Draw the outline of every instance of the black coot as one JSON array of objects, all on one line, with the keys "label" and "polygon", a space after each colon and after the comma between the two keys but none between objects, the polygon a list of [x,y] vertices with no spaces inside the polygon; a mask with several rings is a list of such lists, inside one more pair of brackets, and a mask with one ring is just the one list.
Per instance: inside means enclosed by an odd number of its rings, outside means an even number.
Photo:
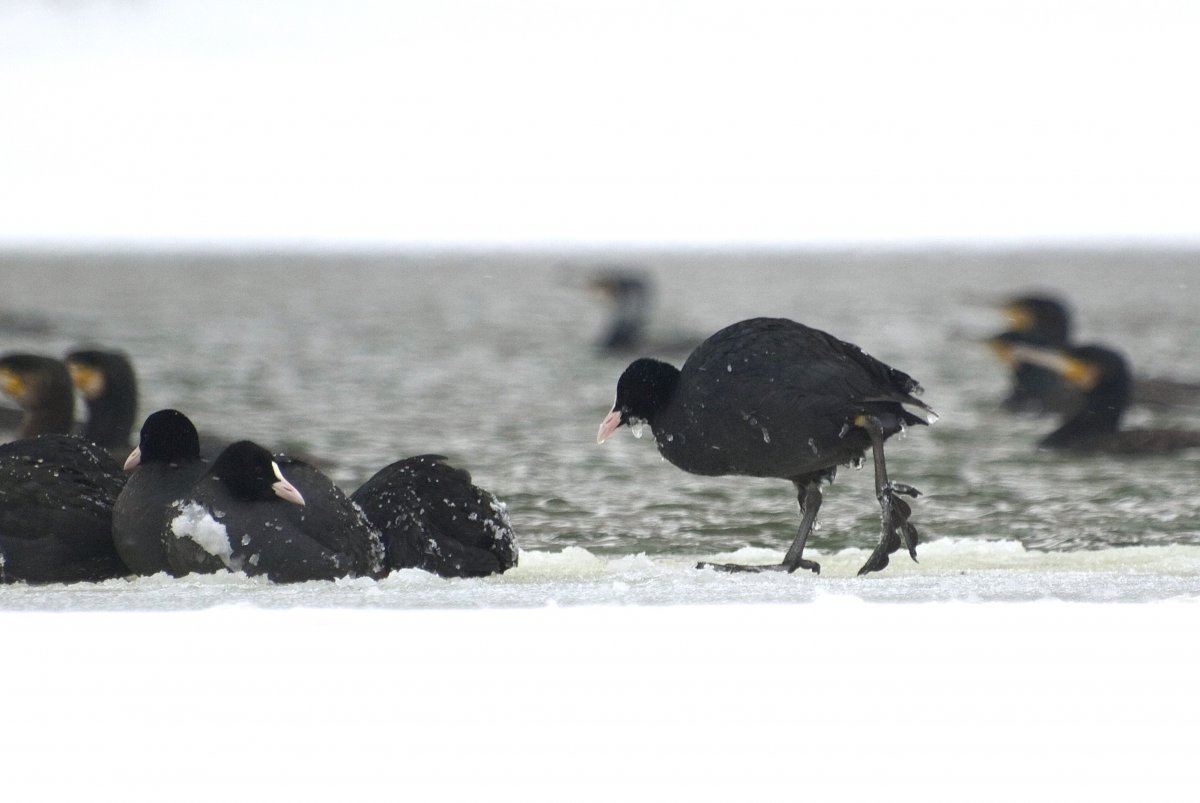
[{"label": "black coot", "polygon": [[1200,432],[1180,429],[1121,429],[1121,419],[1131,400],[1132,381],[1127,361],[1114,350],[1099,345],[1083,345],[1060,350],[1023,349],[1019,356],[1025,360],[1055,371],[1082,392],[1082,401],[1077,411],[1067,416],[1059,427],[1040,441],[1040,447],[1076,453],[1102,453],[1122,455],[1160,455],[1191,448],[1200,448]]},{"label": "black coot", "polygon": [[199,439],[195,426],[183,413],[173,409],[164,409],[149,415],[141,427],[139,443],[123,465],[130,474],[114,507],[113,538],[118,552],[131,571],[142,576],[171,571],[164,539],[173,503],[184,498],[194,484],[208,469],[208,463],[201,459]]},{"label": "black coot", "polygon": [[128,571],[115,550],[112,535],[113,508],[124,480],[120,467],[106,451],[86,440],[70,435],[48,434],[0,445],[0,581],[39,583],[97,581],[128,575]]},{"label": "black coot", "polygon": [[899,495],[917,496],[916,489],[888,480],[882,443],[906,425],[928,423],[904,408],[907,404],[929,411],[929,407],[912,395],[921,389],[913,378],[865,354],[861,349],[826,333],[786,319],[757,318],[733,324],[708,338],[689,356],[682,369],[646,357],[630,364],[618,381],[615,405],[599,429],[598,441],[604,441],[619,425],[646,422],[652,428],[659,451],[667,460],[688,472],[705,475],[744,475],[788,479],[795,485],[802,514],[799,530],[782,564],[776,567],[722,566],[730,570],[807,569],[819,572],[819,565],[801,556],[822,500],[821,485],[833,480],[837,466],[861,459],[868,446],[873,450],[876,489],[882,510],[881,541],[858,574],[885,568],[890,554],[904,544],[915,561],[917,531],[909,521],[910,507]]},{"label": "black coot", "polygon": [[378,533],[335,486],[311,466],[285,462],[314,499],[310,510],[301,491],[286,478],[280,465],[269,451],[251,441],[239,441],[226,447],[185,497],[173,506],[165,537],[168,561],[174,574],[207,573],[227,569],[253,575],[265,575],[274,582],[325,580],[357,575],[378,576],[383,570],[383,549]]},{"label": "black coot", "polygon": [[418,568],[447,577],[469,577],[501,573],[517,564],[517,547],[505,506],[487,491],[474,485],[468,472],[451,466],[439,455],[420,455],[395,462],[379,471],[352,494],[351,499],[361,507],[370,521],[381,531],[387,551],[389,568]]},{"label": "black coot", "polygon": [[137,382],[132,364],[126,356],[118,352],[93,349],[79,349],[68,354],[65,361],[76,389],[80,392],[87,406],[87,417],[80,432],[81,435],[108,449],[127,449],[136,419],[138,400]]}]

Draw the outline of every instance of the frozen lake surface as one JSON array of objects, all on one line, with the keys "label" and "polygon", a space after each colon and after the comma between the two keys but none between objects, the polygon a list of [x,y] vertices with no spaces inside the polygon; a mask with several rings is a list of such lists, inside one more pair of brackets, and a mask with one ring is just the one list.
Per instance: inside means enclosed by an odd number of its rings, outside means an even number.
[{"label": "frozen lake surface", "polygon": [[[241,577],[143,578],[88,585],[0,588],[0,626],[5,634],[5,786],[25,798],[92,799],[111,789],[130,799],[315,799],[384,791],[426,800],[497,794],[533,800],[845,798],[1000,801],[1021,797],[1190,800],[1198,654],[1194,639],[1200,593],[1200,457],[1081,460],[1037,453],[1032,445],[1054,422],[1000,413],[1006,380],[978,340],[1003,323],[987,302],[1030,289],[1060,291],[1076,308],[1078,337],[1121,347],[1139,373],[1200,380],[1196,255],[1182,252],[901,252],[276,255],[2,255],[4,348],[60,355],[83,342],[126,350],[140,370],[144,411],[177,406],[209,433],[301,448],[329,458],[333,476],[349,489],[398,456],[442,452],[506,502],[523,551],[518,568],[500,577],[455,582],[408,570],[385,579],[277,586]],[[844,469],[828,493],[811,547],[822,575],[728,575],[693,569],[696,559],[777,562],[797,523],[792,489],[783,481],[690,477],[660,460],[651,441],[620,434],[601,447],[593,441],[628,356],[602,356],[594,347],[607,313],[582,287],[589,270],[615,261],[643,266],[657,286],[651,337],[660,344],[704,335],[743,317],[780,314],[830,331],[920,379],[941,420],[888,443],[892,475],[925,491],[914,504],[920,564],[897,555],[882,574],[853,577],[879,533],[869,470]],[[1135,410],[1130,423],[1200,427],[1200,412]]]}]

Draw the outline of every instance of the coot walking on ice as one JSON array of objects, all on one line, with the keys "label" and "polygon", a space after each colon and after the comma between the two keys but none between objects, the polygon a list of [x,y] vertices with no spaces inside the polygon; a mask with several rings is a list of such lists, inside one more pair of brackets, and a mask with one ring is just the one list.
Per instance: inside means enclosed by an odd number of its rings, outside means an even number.
[{"label": "coot walking on ice", "polygon": [[801,557],[822,501],[821,485],[832,481],[839,465],[859,460],[869,446],[874,456],[876,493],[882,509],[880,542],[858,574],[881,570],[902,543],[916,560],[917,531],[909,521],[911,509],[899,495],[918,496],[917,489],[888,480],[883,449],[884,441],[907,425],[929,423],[903,407],[908,404],[933,414],[930,408],[912,395],[921,391],[915,379],[865,354],[859,347],[789,319],[756,318],[733,324],[708,338],[689,356],[682,369],[647,357],[634,361],[618,380],[615,405],[600,426],[597,439],[601,443],[622,424],[649,423],[662,456],[682,470],[701,475],[743,475],[789,479],[796,488],[803,518],[793,543],[780,566],[721,565],[716,568],[738,571],[820,569],[819,564]]}]

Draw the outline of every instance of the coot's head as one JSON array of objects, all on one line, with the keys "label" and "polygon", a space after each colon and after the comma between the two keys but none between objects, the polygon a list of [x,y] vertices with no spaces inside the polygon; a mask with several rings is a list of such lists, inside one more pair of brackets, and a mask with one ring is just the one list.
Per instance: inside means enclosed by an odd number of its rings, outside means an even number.
[{"label": "coot's head", "polygon": [[151,414],[141,426],[139,445],[131,453],[123,466],[127,471],[145,462],[176,463],[198,459],[200,455],[199,437],[196,428],[187,416],[175,409],[164,409]]},{"label": "coot's head", "polygon": [[214,462],[210,473],[221,481],[235,498],[244,501],[269,501],[279,498],[300,505],[305,503],[299,491],[285,479],[272,454],[264,448],[250,441],[238,441],[225,448]]},{"label": "coot's head", "polygon": [[602,443],[621,425],[647,422],[652,423],[655,416],[670,400],[678,383],[680,372],[672,365],[649,358],[641,358],[630,364],[622,374],[617,385],[616,399],[611,412],[603,420],[597,436],[597,442]]}]

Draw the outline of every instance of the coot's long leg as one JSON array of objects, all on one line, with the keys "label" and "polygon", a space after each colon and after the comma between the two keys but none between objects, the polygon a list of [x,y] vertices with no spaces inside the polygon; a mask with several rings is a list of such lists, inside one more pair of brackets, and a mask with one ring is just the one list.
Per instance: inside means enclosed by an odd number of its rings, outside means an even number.
[{"label": "coot's long leg", "polygon": [[881,541],[858,573],[860,575],[885,568],[889,562],[888,555],[898,549],[902,541],[913,560],[916,561],[917,530],[909,521],[911,507],[896,494],[902,494],[914,497],[920,494],[918,490],[910,486],[889,481],[883,449],[884,431],[882,424],[875,416],[864,415],[856,418],[855,424],[866,430],[871,439],[875,471],[875,489],[881,508]]},{"label": "coot's long leg", "polygon": [[803,485],[796,483],[802,515],[802,519],[796,536],[783,561],[783,567],[790,573],[799,568],[807,569],[819,574],[821,569],[817,562],[803,559],[802,555],[807,539],[813,528],[823,499],[819,480],[814,479]]},{"label": "coot's long leg", "polygon": [[800,568],[807,569],[819,574],[820,566],[817,562],[801,558],[808,535],[812,531],[822,500],[819,477],[815,477],[804,483],[796,482],[797,493],[802,513],[802,519],[796,536],[782,563],[777,565],[718,564],[706,562],[698,563],[697,568],[711,568],[723,571],[737,572],[786,571],[791,573]]}]

